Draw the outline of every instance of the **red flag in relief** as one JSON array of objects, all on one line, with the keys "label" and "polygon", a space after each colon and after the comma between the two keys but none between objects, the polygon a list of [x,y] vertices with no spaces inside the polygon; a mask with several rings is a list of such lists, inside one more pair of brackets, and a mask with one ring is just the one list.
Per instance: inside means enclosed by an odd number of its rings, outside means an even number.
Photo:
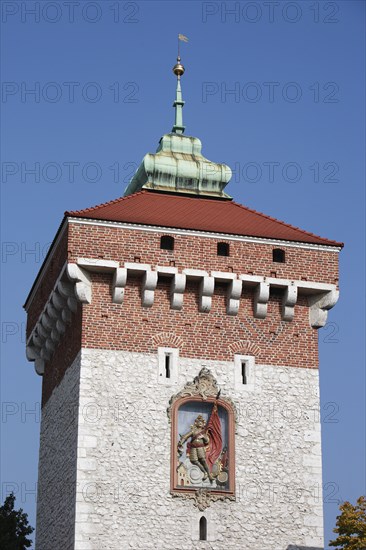
[{"label": "red flag in relief", "polygon": [[215,462],[219,456],[222,450],[222,439],[221,422],[219,417],[217,408],[217,404],[215,403],[210,417],[206,429],[208,434],[210,438],[209,448],[206,453],[206,460],[211,473],[212,467]]}]

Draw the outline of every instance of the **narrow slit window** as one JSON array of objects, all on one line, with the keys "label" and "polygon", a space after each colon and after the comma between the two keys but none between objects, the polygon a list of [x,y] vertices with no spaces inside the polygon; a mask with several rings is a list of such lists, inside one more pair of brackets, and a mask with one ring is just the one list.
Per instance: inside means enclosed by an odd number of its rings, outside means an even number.
[{"label": "narrow slit window", "polygon": [[242,361],[241,364],[241,370],[242,384],[247,384],[247,365],[245,361]]},{"label": "narrow slit window", "polygon": [[162,236],[160,240],[160,247],[161,249],[170,250],[174,250],[174,238],[170,236]]},{"label": "narrow slit window", "polygon": [[162,347],[158,347],[157,362],[157,372],[158,384],[163,384],[170,386],[177,382],[178,370],[179,348]]},{"label": "narrow slit window", "polygon": [[200,519],[199,524],[199,540],[207,541],[207,521],[205,517],[203,515]]},{"label": "narrow slit window", "polygon": [[281,263],[285,263],[285,251],[281,249],[273,249],[272,256],[273,254],[273,262]]},{"label": "narrow slit window", "polygon": [[242,384],[246,384],[248,383],[247,374],[247,363],[246,361],[242,361],[241,364],[241,382]]},{"label": "narrow slit window", "polygon": [[229,256],[230,251],[229,248],[229,244],[224,242],[220,242],[218,243],[217,244],[217,255],[222,256]]},{"label": "narrow slit window", "polygon": [[235,386],[238,391],[245,393],[253,391],[255,387],[255,356],[244,355],[234,354],[234,370]]},{"label": "narrow slit window", "polygon": [[168,380],[171,376],[171,355],[169,354],[165,354],[165,376]]}]

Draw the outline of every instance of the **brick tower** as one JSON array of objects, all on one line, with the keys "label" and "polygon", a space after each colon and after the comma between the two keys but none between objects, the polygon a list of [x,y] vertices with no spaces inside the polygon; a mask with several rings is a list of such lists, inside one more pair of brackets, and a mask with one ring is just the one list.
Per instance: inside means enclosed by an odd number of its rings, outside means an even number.
[{"label": "brick tower", "polygon": [[43,379],[37,522],[37,550],[121,550],[132,548],[168,550],[201,548],[256,550],[322,549],[323,545],[322,493],[317,331],[338,299],[338,254],[343,244],[314,235],[236,203],[223,191],[232,173],[226,165],[213,163],[202,156],[200,139],[184,135],[180,78],[184,71],[178,56],[175,109],[176,117],[172,131],[161,138],[156,154],[146,154],[122,198],[77,212],[67,212],[27,299],[27,356]]}]

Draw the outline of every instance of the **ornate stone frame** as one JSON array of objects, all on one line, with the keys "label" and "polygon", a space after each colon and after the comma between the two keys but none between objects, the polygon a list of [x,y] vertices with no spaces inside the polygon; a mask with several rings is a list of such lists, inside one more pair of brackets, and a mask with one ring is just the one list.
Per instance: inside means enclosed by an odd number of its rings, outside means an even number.
[{"label": "ornate stone frame", "polygon": [[228,417],[228,445],[230,450],[229,457],[229,467],[231,474],[229,480],[229,489],[225,491],[219,491],[214,489],[187,487],[178,488],[176,482],[177,477],[175,461],[176,453],[178,410],[185,403],[194,401],[201,402],[209,402],[214,403],[217,397],[219,390],[216,380],[208,369],[203,368],[195,379],[191,382],[187,383],[182,390],[171,398],[167,411],[168,417],[171,423],[171,474],[170,489],[172,496],[185,498],[194,500],[194,504],[198,509],[202,511],[212,504],[212,502],[220,500],[235,500],[235,434],[236,412],[235,406],[231,399],[220,396],[217,401],[218,406],[222,407],[227,411]]}]

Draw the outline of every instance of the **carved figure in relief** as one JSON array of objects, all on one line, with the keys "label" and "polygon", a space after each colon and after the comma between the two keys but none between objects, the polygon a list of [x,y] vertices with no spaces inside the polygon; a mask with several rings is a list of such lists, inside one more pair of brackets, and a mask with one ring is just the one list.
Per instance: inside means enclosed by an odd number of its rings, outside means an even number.
[{"label": "carved figure in relief", "polygon": [[222,453],[222,430],[217,407],[218,393],[212,409],[210,417],[207,423],[201,414],[197,416],[189,432],[180,436],[177,448],[179,458],[183,453],[183,445],[188,440],[186,453],[191,463],[197,466],[203,473],[202,481],[208,479],[211,483],[217,477],[220,472],[217,461]]},{"label": "carved figure in relief", "polygon": [[187,453],[192,464],[196,465],[200,468],[204,475],[203,480],[209,478],[211,482],[214,479],[210,472],[206,459],[206,447],[208,446],[210,439],[207,433],[206,423],[202,415],[198,415],[193,424],[190,431],[181,437],[178,443],[178,453],[180,456],[183,452],[183,444],[191,437],[190,441],[187,445]]}]

